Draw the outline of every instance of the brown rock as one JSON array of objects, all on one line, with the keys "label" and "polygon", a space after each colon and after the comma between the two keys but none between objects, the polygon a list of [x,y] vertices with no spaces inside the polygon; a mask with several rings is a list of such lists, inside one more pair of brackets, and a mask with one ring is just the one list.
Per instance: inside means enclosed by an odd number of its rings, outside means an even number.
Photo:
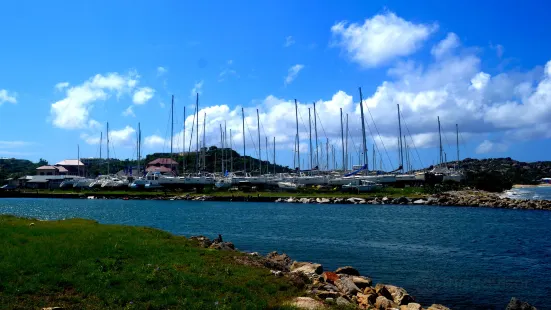
[{"label": "brown rock", "polygon": [[431,305],[428,309],[427,307],[427,310],[450,310],[449,308],[439,304],[435,304]]},{"label": "brown rock", "polygon": [[324,272],[322,275],[325,282],[331,283],[335,283],[339,278],[339,277],[336,273],[332,272]]},{"label": "brown rock", "polygon": [[230,242],[222,242],[218,243],[212,243],[209,247],[210,249],[214,249],[226,251],[231,251],[235,250],[234,244]]},{"label": "brown rock", "polygon": [[327,291],[318,291],[315,295],[321,299],[332,298],[336,299],[341,295],[337,292]]},{"label": "brown rock", "polygon": [[[420,304],[416,303],[411,303],[407,304],[407,305],[405,309],[408,310],[422,310],[422,306]],[[401,307],[405,307],[403,306],[405,305],[401,306]]]},{"label": "brown rock", "polygon": [[375,291],[379,296],[383,296],[387,298],[388,299],[393,300],[392,294],[390,293],[384,284],[378,283],[375,287]]},{"label": "brown rock", "polygon": [[360,290],[354,283],[350,278],[345,277],[341,277],[339,280],[335,281],[335,285],[338,287],[340,291],[347,295],[356,295]]},{"label": "brown rock", "polygon": [[369,287],[372,285],[372,280],[369,278],[361,276],[352,276],[351,278],[354,283],[359,288],[363,290],[364,288]]},{"label": "brown rock", "polygon": [[375,308],[381,310],[385,310],[389,308],[397,308],[398,306],[392,301],[383,296],[378,296],[375,303]]},{"label": "brown rock", "polygon": [[514,297],[510,299],[510,301],[506,308],[506,310],[537,310],[536,308],[525,302],[519,300]]},{"label": "brown rock", "polygon": [[374,288],[372,287],[366,287],[363,292],[363,293],[367,295],[372,294],[377,294]]},{"label": "brown rock", "polygon": [[376,303],[377,295],[373,293],[374,294],[365,294],[359,293],[355,296],[357,296],[357,300],[360,307],[361,308],[366,309],[372,306]]},{"label": "brown rock", "polygon": [[316,264],[308,262],[297,262],[295,261],[290,267],[290,271],[293,272],[300,272],[306,274],[322,274],[323,270],[323,268],[321,264]]},{"label": "brown rock", "polygon": [[324,309],[325,307],[323,303],[322,302],[309,297],[297,297],[292,301],[290,305],[299,309],[305,309],[309,310]]},{"label": "brown rock", "polygon": [[335,273],[340,274],[344,274],[354,276],[360,276],[360,273],[354,268],[350,266],[344,266],[346,267],[341,267],[336,270]]},{"label": "brown rock", "polygon": [[279,254],[275,251],[270,253],[266,256],[266,260],[264,265],[268,268],[278,270],[285,271],[289,271],[289,267],[291,266],[292,262],[291,258],[287,255],[283,253],[284,254]]},{"label": "brown rock", "polygon": [[385,285],[385,288],[389,291],[392,296],[392,299],[396,304],[401,305],[406,305],[414,301],[413,297],[410,296],[405,289],[392,285]]}]

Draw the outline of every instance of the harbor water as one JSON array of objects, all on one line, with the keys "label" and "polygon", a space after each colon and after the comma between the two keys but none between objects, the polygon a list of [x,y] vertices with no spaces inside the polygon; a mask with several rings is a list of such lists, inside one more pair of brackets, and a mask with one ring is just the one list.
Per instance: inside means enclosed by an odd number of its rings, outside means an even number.
[{"label": "harbor water", "polygon": [[430,206],[303,204],[129,200],[29,199],[0,199],[0,213],[49,220],[75,218],[93,219],[103,223],[110,223],[156,227],[182,236],[205,235],[212,238],[221,234],[225,240],[231,241],[242,251],[255,251],[265,254],[274,250],[287,253],[295,260],[318,262],[328,271],[346,265],[354,266],[364,275],[372,277],[374,281],[402,286],[422,304],[441,303],[453,309],[504,309],[510,298],[515,297],[528,302],[541,309],[551,306],[551,237],[551,212],[542,211]]}]

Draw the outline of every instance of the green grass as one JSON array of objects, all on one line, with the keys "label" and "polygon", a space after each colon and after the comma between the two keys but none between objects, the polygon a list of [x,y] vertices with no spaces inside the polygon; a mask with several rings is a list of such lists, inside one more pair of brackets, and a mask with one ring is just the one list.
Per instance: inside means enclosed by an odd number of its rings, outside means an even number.
[{"label": "green grass", "polygon": [[255,309],[278,308],[300,292],[284,278],[273,277],[267,269],[242,265],[234,258],[243,254],[199,248],[194,242],[159,230],[149,228],[99,224],[89,220],[75,219],[59,221],[41,221],[0,215],[0,309],[36,309],[41,307],[58,306],[67,309]]}]

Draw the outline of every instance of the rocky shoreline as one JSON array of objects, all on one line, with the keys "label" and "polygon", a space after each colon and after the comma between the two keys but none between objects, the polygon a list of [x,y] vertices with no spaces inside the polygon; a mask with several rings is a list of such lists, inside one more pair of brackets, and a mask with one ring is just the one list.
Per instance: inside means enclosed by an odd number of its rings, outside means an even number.
[{"label": "rocky shoreline", "polygon": [[[419,303],[403,288],[393,285],[380,283],[374,284],[370,277],[360,275],[359,271],[350,266],[340,267],[333,271],[325,271],[322,265],[318,263],[293,261],[287,254],[272,252],[264,257],[255,252],[233,257],[237,262],[247,265],[270,269],[270,276],[285,277],[293,284],[304,291],[304,296],[293,299],[289,305],[300,309],[326,309],[334,306],[351,309],[370,309],[387,310],[391,309],[404,310],[451,310],[442,304],[433,304],[425,308]],[[212,240],[204,236],[193,236],[189,239],[196,241],[200,247],[229,251],[236,251],[234,244],[230,242],[224,242],[219,234],[218,239]],[[512,298],[505,310],[538,310],[527,303]]]},{"label": "rocky shoreline", "polygon": [[551,210],[551,200],[512,199],[496,193],[474,190],[463,190],[446,192],[438,194],[418,196],[414,198],[405,196],[396,198],[384,197],[335,197],[331,198],[323,197],[295,197],[291,194],[286,198],[269,196],[269,193],[253,194],[246,196],[229,194],[225,196],[188,194],[184,195],[161,194],[148,196],[144,195],[135,195],[129,193],[97,194],[99,195],[76,193],[57,194],[37,193],[2,193],[0,197],[5,198],[61,198],[84,199],[112,199],[135,200],[177,200],[202,201],[247,202],[305,203],[324,204],[360,204],[383,205],[423,205],[446,206],[479,207],[535,210]]}]

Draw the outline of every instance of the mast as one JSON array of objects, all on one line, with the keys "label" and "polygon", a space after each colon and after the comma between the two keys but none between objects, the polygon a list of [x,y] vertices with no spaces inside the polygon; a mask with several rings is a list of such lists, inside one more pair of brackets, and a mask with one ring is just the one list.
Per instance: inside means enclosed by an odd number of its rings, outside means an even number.
[{"label": "mast", "polygon": [[107,126],[106,139],[107,157],[107,174],[110,174],[110,170],[109,153],[109,124],[107,121]]},{"label": "mast", "polygon": [[233,141],[232,136],[232,130],[230,127],[230,172],[233,172],[233,154],[232,139]]},{"label": "mast", "polygon": [[266,167],[266,174],[269,174],[269,162],[268,145],[268,138],[269,137],[265,136],[265,143],[266,159],[267,162]]},{"label": "mast", "polygon": [[363,147],[364,161],[365,166],[366,164],[366,169],[364,173],[365,174],[367,174],[368,168],[367,146],[366,141],[366,137],[365,126],[364,117],[363,102],[363,98],[362,94],[361,87],[359,87],[360,99],[360,110],[361,114],[362,130]]},{"label": "mast", "polygon": [[186,156],[185,147],[185,132],[186,114],[186,108],[184,105],[184,111],[183,124],[183,128],[182,153],[182,174],[185,173]]},{"label": "mast", "polygon": [[315,138],[316,156],[316,164],[318,167],[319,169],[319,156],[318,149],[319,151],[318,144],[317,125],[317,117],[316,106],[316,102],[313,103],[314,111],[314,124]]},{"label": "mast", "polygon": [[309,142],[310,168],[311,169],[313,168],[313,164],[312,141],[312,136],[311,119],[311,110],[312,109],[308,108],[309,120]]},{"label": "mast", "polygon": [[333,169],[336,169],[335,153],[335,145],[332,144],[331,146],[332,150],[332,161]]},{"label": "mast", "polygon": [[[223,131],[221,123],[220,124],[220,140],[222,152],[223,152],[224,144]],[[224,160],[222,155],[221,157],[221,170],[223,176],[224,174]]]},{"label": "mast", "polygon": [[458,124],[456,124],[456,141],[457,157],[457,168],[459,168],[459,139]]},{"label": "mast", "polygon": [[196,96],[196,140],[196,172],[199,172],[199,117],[199,111],[198,109],[199,95],[197,91]]},{"label": "mast", "polygon": [[261,176],[262,172],[262,168],[261,151],[261,146],[260,131],[259,114],[258,108],[257,110],[256,108],[257,116],[257,127],[258,139],[258,143],[259,153],[258,151],[259,159],[258,157],[259,163],[259,173]]},{"label": "mast", "polygon": [[242,120],[243,144],[243,169],[245,174],[246,172],[246,160],[245,156],[246,152],[245,139],[245,124],[244,111],[242,107]]},{"label": "mast", "polygon": [[206,170],[206,129],[206,113],[204,113],[203,130],[203,136],[202,147],[201,151],[203,159],[202,168],[204,170]]},{"label": "mast", "polygon": [[299,170],[300,172],[300,140],[298,126],[298,109],[297,100],[295,99],[296,125],[296,134],[297,158],[297,162]]},{"label": "mast", "polygon": [[400,108],[399,104],[397,104],[397,108],[399,127],[399,137],[398,141],[399,145],[398,144],[399,150],[398,148],[399,154],[399,159],[400,165],[402,168],[402,172],[404,172],[404,161],[402,135],[401,127],[401,123]]},{"label": "mast", "polygon": [[439,140],[439,164],[441,165],[443,162],[443,150],[442,145],[441,132],[441,128],[440,124],[439,115],[437,118],[438,122],[438,126]]},{"label": "mast", "polygon": [[326,139],[326,158],[327,170],[331,169],[329,167],[329,142],[327,137]]},{"label": "mast", "polygon": [[344,134],[343,119],[343,115],[342,108],[340,108],[340,115],[341,131],[341,135],[342,153],[342,165],[343,173],[345,170],[345,147]]},{"label": "mast", "polygon": [[174,95],[172,95],[171,108],[171,138],[170,142],[171,164],[171,169],[172,173],[174,169],[173,166],[173,140],[174,128],[173,130],[174,122]]},{"label": "mast", "polygon": [[372,147],[372,151],[373,153],[372,158],[373,162],[372,169],[375,170],[376,170],[376,159],[375,146],[373,143]]},{"label": "mast", "polygon": [[137,165],[138,177],[140,174],[140,137],[140,123],[138,123],[137,141]]},{"label": "mast", "polygon": [[405,152],[404,153],[406,163],[403,171],[406,172],[409,170],[409,161],[408,146],[405,134],[403,137],[403,143]]},{"label": "mast", "polygon": [[[349,134],[348,119],[348,114],[346,114],[346,142],[345,144],[346,152],[344,153],[348,154],[348,138]],[[346,156],[346,162],[345,169],[348,169],[349,165],[348,158],[348,156]]]},{"label": "mast", "polygon": [[223,154],[224,161],[226,162],[224,174],[227,169],[227,163],[228,151],[226,150],[227,146],[227,123],[228,122],[224,121],[224,149],[222,150]]},{"label": "mast", "polygon": [[274,169],[273,167],[274,173],[275,176],[276,170],[275,151],[275,135],[273,138],[273,161]]}]

